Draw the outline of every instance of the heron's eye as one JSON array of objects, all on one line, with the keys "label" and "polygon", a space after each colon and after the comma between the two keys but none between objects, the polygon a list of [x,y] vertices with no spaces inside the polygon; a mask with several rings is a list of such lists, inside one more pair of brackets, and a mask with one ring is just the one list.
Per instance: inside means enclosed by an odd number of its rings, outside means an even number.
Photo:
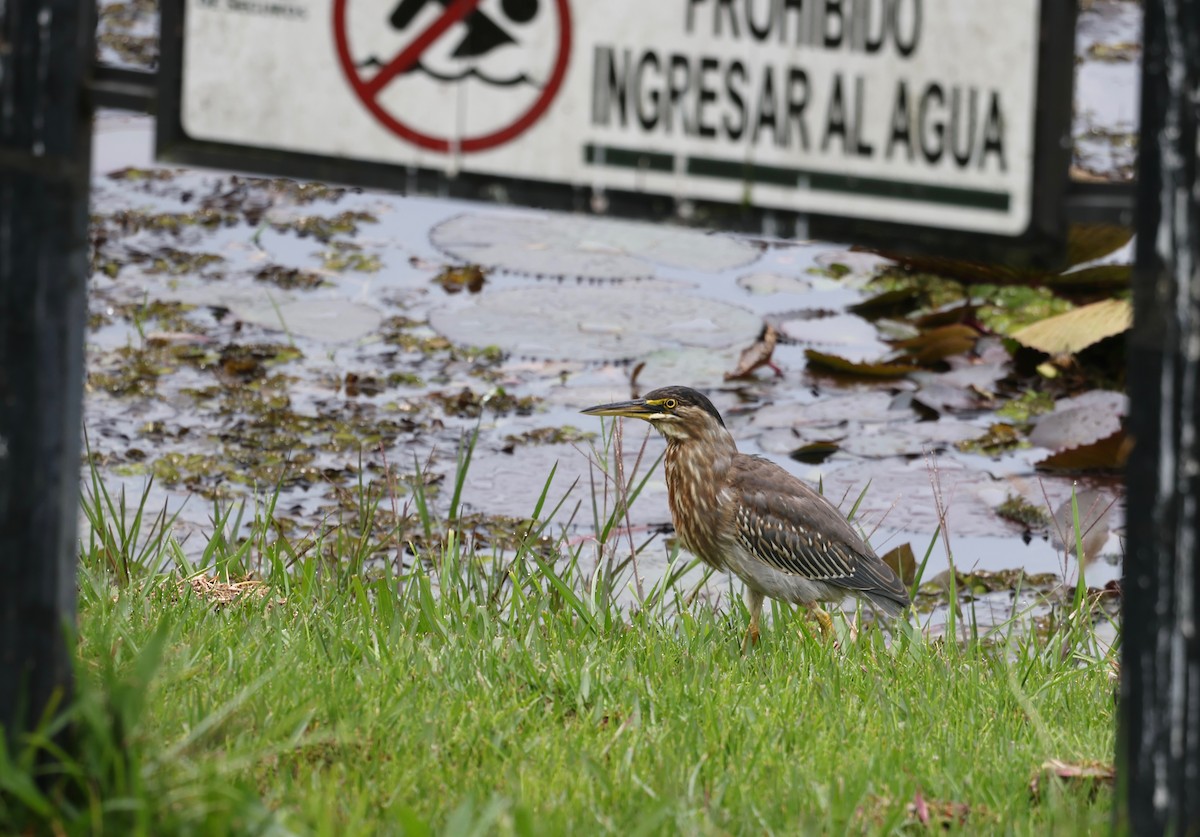
[{"label": "heron's eye", "polygon": [[673,399],[667,399],[664,404],[665,407],[670,410],[674,410],[676,408],[677,404],[676,400],[672,398]]}]

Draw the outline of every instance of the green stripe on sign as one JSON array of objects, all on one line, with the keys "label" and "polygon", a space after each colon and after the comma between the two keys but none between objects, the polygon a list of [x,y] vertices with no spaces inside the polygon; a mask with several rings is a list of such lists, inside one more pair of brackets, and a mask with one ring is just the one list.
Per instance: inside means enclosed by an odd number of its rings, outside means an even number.
[{"label": "green stripe on sign", "polygon": [[967,189],[835,174],[813,173],[809,185],[813,190],[837,192],[849,192],[923,203],[933,203],[1006,212],[1010,209],[1011,195],[1006,192]]},{"label": "green stripe on sign", "polygon": [[584,148],[584,161],[589,164],[620,168],[627,168],[665,172],[673,172],[675,167],[675,158],[673,154],[653,151],[645,151],[592,144],[586,144]]},{"label": "green stripe on sign", "polygon": [[[1003,212],[1010,211],[1011,195],[1007,192],[950,187],[766,165],[704,157],[687,157],[684,170],[690,175],[787,187],[803,188],[820,192],[850,193],[919,203],[938,204]],[[668,172],[674,171],[674,156],[666,153],[588,144],[583,149],[587,164]]]},{"label": "green stripe on sign", "polygon": [[698,157],[688,157],[686,165],[687,174],[783,186],[797,187],[802,177],[807,176],[807,172],[794,169],[740,162]]}]

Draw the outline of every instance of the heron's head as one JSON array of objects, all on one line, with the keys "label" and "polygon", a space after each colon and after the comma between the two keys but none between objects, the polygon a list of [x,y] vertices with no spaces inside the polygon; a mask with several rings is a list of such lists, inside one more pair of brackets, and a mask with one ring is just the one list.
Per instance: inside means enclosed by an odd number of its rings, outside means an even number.
[{"label": "heron's head", "polygon": [[648,393],[643,398],[594,406],[581,411],[588,415],[630,417],[647,421],[670,440],[698,439],[717,432],[724,432],[725,426],[719,413],[707,397],[694,389],[678,386],[671,386],[658,389]]}]

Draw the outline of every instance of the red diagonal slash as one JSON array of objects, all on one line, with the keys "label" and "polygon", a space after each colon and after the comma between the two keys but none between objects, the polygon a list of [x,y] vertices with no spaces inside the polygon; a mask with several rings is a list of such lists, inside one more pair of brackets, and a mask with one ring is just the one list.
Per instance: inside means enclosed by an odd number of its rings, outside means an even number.
[{"label": "red diagonal slash", "polygon": [[415,65],[424,51],[451,26],[475,10],[482,0],[456,0],[446,8],[441,17],[423,32],[369,81],[362,84],[361,89],[372,98],[377,97],[380,91],[396,77]]}]

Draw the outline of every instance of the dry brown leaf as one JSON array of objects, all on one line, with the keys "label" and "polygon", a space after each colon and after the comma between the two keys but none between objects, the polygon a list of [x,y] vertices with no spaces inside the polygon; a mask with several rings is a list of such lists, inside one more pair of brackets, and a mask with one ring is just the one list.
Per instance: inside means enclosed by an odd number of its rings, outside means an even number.
[{"label": "dry brown leaf", "polygon": [[1067,471],[1114,471],[1123,468],[1132,446],[1132,441],[1123,430],[1095,442],[1057,452],[1036,463],[1035,467],[1040,470]]},{"label": "dry brown leaf", "polygon": [[[1026,268],[933,256],[918,256],[874,250],[907,270],[932,274],[958,280],[964,283],[1022,284],[1044,280],[1055,272],[1032,268]],[[1132,236],[1132,229],[1114,225],[1092,224],[1074,224],[1069,227],[1066,254],[1066,267],[1080,265],[1106,256],[1128,243]],[[1072,169],[1077,179],[1090,179],[1082,169]]]},{"label": "dry brown leaf", "polygon": [[264,598],[269,590],[263,581],[255,579],[248,579],[232,582],[223,581],[216,577],[195,576],[178,581],[177,585],[181,591],[189,587],[195,594],[218,607],[231,603],[245,594],[252,594],[258,598]]},{"label": "dry brown leaf", "polygon": [[1067,245],[1067,259],[1069,265],[1077,265],[1098,259],[1111,253],[1128,243],[1133,237],[1133,228],[1103,224],[1076,224],[1069,227]]},{"label": "dry brown leaf", "polygon": [[1097,761],[1089,761],[1069,763],[1054,758],[1043,763],[1030,782],[1030,793],[1035,800],[1040,800],[1043,785],[1047,779],[1054,778],[1068,785],[1087,789],[1090,796],[1094,796],[1102,787],[1112,787],[1115,781],[1115,769],[1113,765]]},{"label": "dry brown leaf", "polygon": [[747,377],[763,366],[770,366],[777,376],[782,377],[782,371],[770,361],[777,342],[778,334],[775,328],[769,324],[765,324],[757,340],[742,352],[737,365],[733,371],[725,374],[724,379],[728,381]]},{"label": "dry brown leaf", "polygon": [[1067,294],[1098,291],[1109,292],[1116,291],[1129,287],[1132,273],[1132,266],[1125,264],[1105,264],[1086,268],[1046,278],[1045,285],[1055,291]]},{"label": "dry brown leaf", "polygon": [[936,363],[948,357],[966,353],[973,349],[980,334],[972,327],[961,324],[953,324],[931,329],[914,338],[893,343],[895,347],[903,350],[915,360],[923,365]]},{"label": "dry brown leaf", "polygon": [[961,323],[973,316],[976,307],[969,302],[963,303],[956,302],[936,309],[926,311],[911,319],[911,323],[921,329],[929,329]]},{"label": "dry brown leaf", "polygon": [[910,587],[915,579],[917,566],[914,553],[911,544],[905,543],[884,554],[881,558],[897,575],[906,587]]},{"label": "dry brown leaf", "polygon": [[846,308],[848,311],[869,320],[873,320],[885,316],[901,316],[915,309],[920,304],[920,295],[916,288],[906,287],[883,292]]},{"label": "dry brown leaf", "polygon": [[1132,306],[1128,300],[1105,300],[1070,311],[1035,323],[1014,333],[1011,337],[1023,345],[1050,355],[1074,354],[1109,337],[1123,333],[1132,326]]},{"label": "dry brown leaf", "polygon": [[482,268],[477,265],[470,264],[462,266],[448,266],[431,280],[449,294],[456,294],[465,289],[472,294],[480,292],[486,282],[486,276]]},{"label": "dry brown leaf", "polygon": [[839,356],[820,352],[810,349],[805,352],[809,365],[823,371],[862,377],[877,378],[899,378],[919,370],[921,367],[903,364],[880,362],[855,362]]},{"label": "dry brown leaf", "polygon": [[971,805],[962,802],[925,799],[919,789],[914,795],[913,801],[908,804],[906,810],[910,820],[914,820],[926,827],[935,827],[941,829],[948,829],[965,825],[971,813]]},{"label": "dry brown leaf", "polygon": [[791,458],[797,461],[809,464],[820,464],[840,449],[840,445],[834,441],[815,441],[792,450],[789,454]]}]

